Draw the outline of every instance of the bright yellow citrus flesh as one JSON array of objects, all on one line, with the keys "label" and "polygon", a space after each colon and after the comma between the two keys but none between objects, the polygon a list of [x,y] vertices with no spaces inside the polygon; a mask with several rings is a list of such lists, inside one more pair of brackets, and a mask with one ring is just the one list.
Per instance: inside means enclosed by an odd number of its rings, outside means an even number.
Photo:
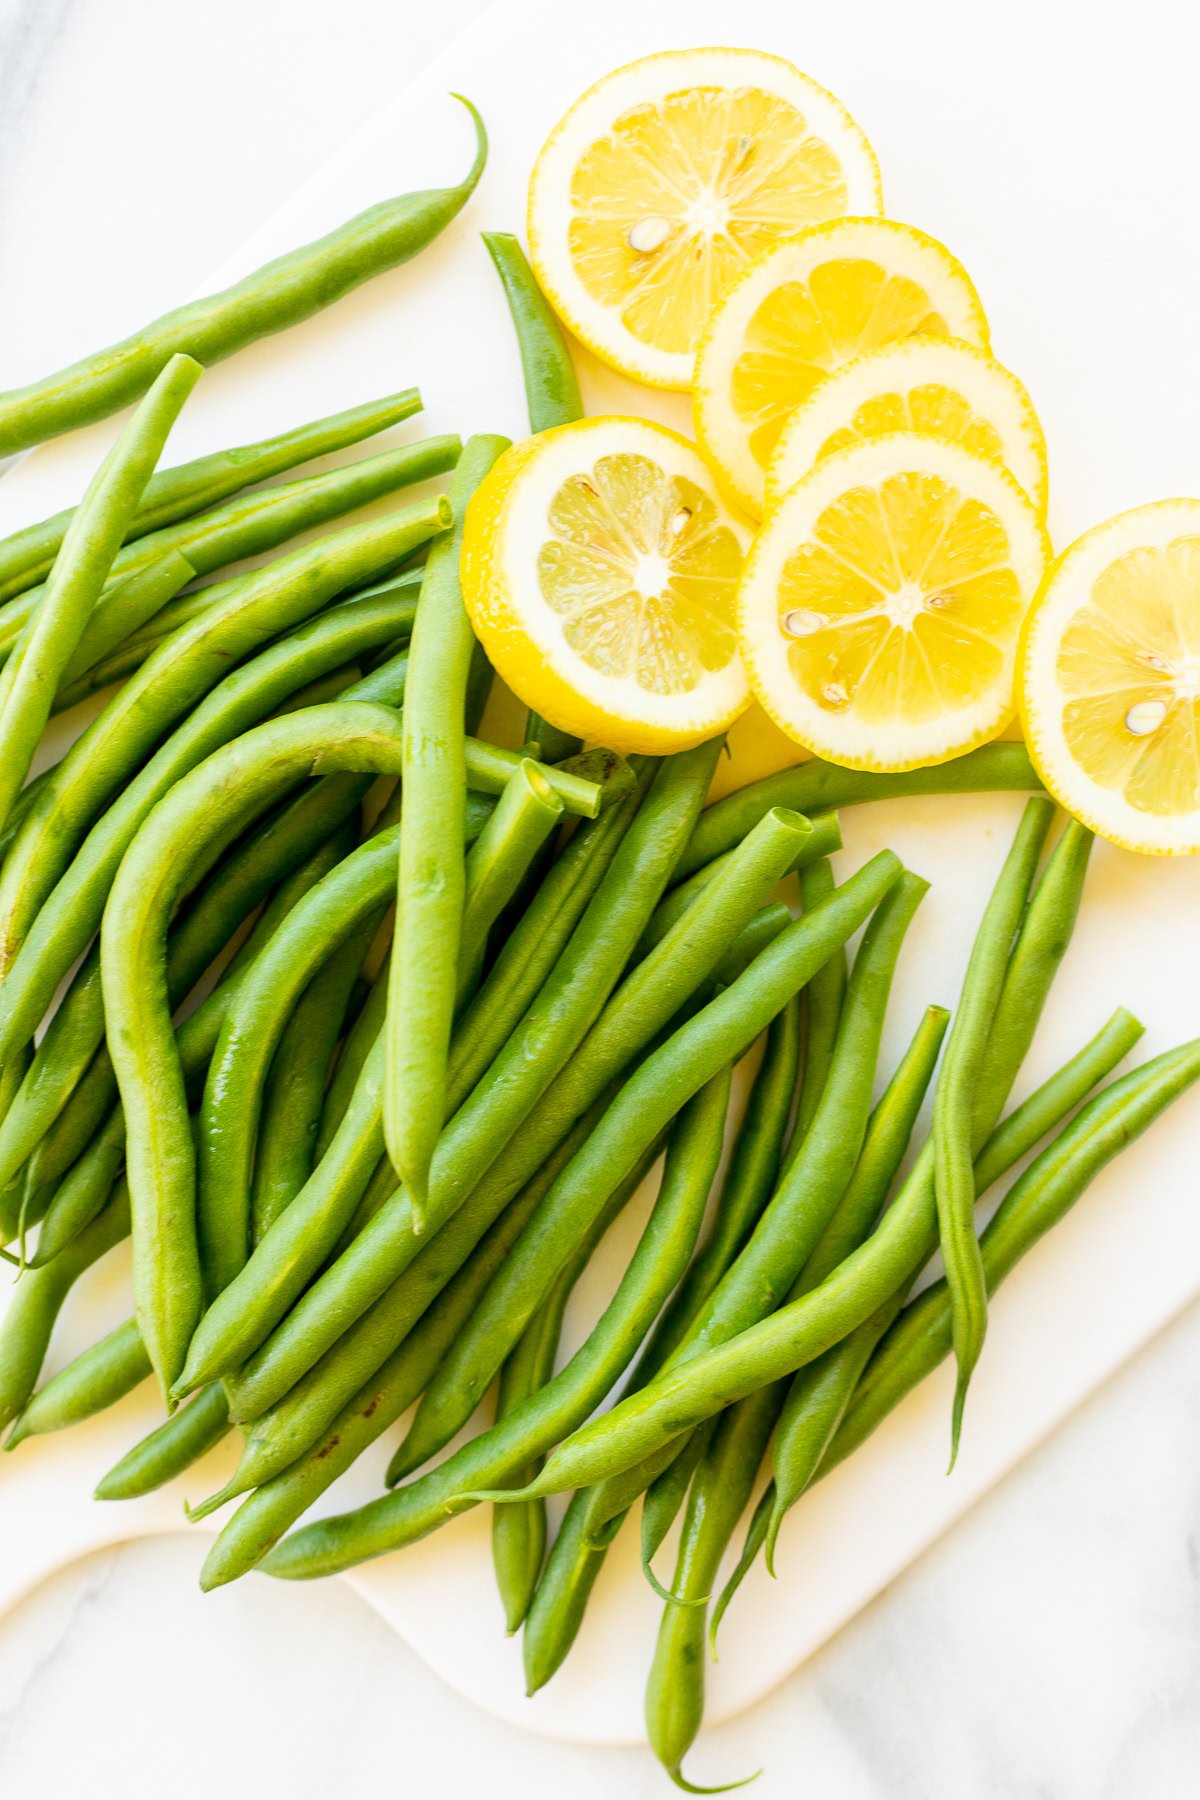
[{"label": "bright yellow citrus flesh", "polygon": [[739,638],[756,697],[783,731],[817,755],[853,767],[891,772],[943,762],[995,736],[1012,717],[1014,665],[1020,623],[1044,572],[1049,546],[1037,511],[1003,466],[955,443],[913,433],[896,433],[830,455],[790,490],[765,522],[745,570],[739,601]]},{"label": "bright yellow citrus flesh", "polygon": [[878,212],[881,204],[877,164],[866,140],[837,100],[786,61],[757,52],[714,48],[665,53],[619,68],[589,90],[563,118],[540,153],[531,178],[528,225],[532,260],[543,290],[572,330],[604,360],[652,386],[688,387],[696,348],[714,303],[763,249],[811,224],[853,211]]},{"label": "bright yellow citrus flesh", "polygon": [[528,706],[564,730],[622,751],[671,752],[718,734],[745,708],[750,694],[737,648],[734,609],[746,548],[746,530],[724,507],[694,446],[667,429],[638,419],[599,417],[546,432],[506,453],[477,492],[466,517],[462,564],[464,597],[473,625],[501,678]]},{"label": "bright yellow citrus flesh", "polygon": [[700,347],[693,390],[695,422],[700,445],[732,499],[754,516],[763,513],[767,470],[788,417],[835,371],[859,355],[911,335],[954,337],[986,349],[987,325],[977,295],[963,268],[940,243],[909,226],[875,218],[847,218],[812,228],[768,251],[732,286],[714,312]]},{"label": "bright yellow citrus flesh", "polygon": [[1046,785],[1060,802],[1101,835],[1127,848],[1151,854],[1200,853],[1200,501],[1183,499],[1152,504],[1118,516],[1081,537],[1058,560],[1026,626],[1021,655],[1020,708],[1029,748]]}]

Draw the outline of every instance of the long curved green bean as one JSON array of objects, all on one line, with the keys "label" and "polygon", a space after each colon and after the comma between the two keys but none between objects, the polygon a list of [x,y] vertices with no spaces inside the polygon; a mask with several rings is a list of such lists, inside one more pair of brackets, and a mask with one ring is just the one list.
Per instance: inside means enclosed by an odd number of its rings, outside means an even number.
[{"label": "long curved green bean", "polygon": [[[638,954],[644,954],[662,939],[714,877],[736,853],[736,847],[698,870],[686,880],[673,886],[656,910],[638,948]],[[804,870],[819,859],[831,854],[843,846],[837,813],[825,812],[809,817],[810,832],[798,850],[795,870]]]},{"label": "long curved green bean", "polygon": [[820,811],[893,798],[959,793],[1038,790],[1042,785],[1023,743],[992,743],[938,766],[896,774],[879,774],[857,771],[813,758],[746,785],[706,808],[675,871],[680,881],[734,846],[766,811],[777,805],[812,814]]},{"label": "long curved green bean", "polygon": [[[720,748],[714,743],[683,754],[661,768],[551,974],[483,1081],[450,1122],[435,1160],[439,1213],[453,1213],[590,1028],[617,982],[695,818]],[[258,1382],[252,1405],[255,1414],[273,1405],[405,1269],[420,1248],[406,1204],[390,1203],[314,1286],[248,1366]],[[239,1368],[256,1345],[244,1328],[240,1307],[218,1303],[198,1331],[184,1378],[190,1386]],[[264,1243],[256,1253],[261,1271],[271,1262]],[[242,1281],[244,1300],[254,1283],[248,1270]],[[524,1171],[505,1200],[528,1178]],[[540,1152],[534,1167],[544,1160],[552,1145]]]},{"label": "long curved green bean", "polygon": [[[788,1161],[798,1155],[820,1102],[832,1063],[848,978],[848,961],[844,950],[830,960],[807,987],[803,1000],[805,1026],[803,1063]],[[806,910],[819,903],[833,891],[835,884],[832,868],[826,859],[805,868],[800,877],[802,904]]]},{"label": "long curved green bean", "polygon": [[[678,1029],[626,1081],[602,1121],[559,1180],[574,1193],[588,1185],[608,1190],[668,1119],[727,1063],[737,1058],[826,956],[834,942],[844,940],[900,876],[900,864],[889,852],[883,852],[848,881],[827,906],[789,927],[732,983]],[[302,1532],[272,1552],[272,1568],[286,1574],[318,1573],[347,1555],[354,1561],[426,1534],[456,1511],[495,1494],[480,1490],[485,1471],[521,1466],[561,1436],[567,1414],[536,1406],[538,1438],[532,1443],[516,1412],[422,1478],[356,1514]],[[622,1367],[633,1348],[623,1344]],[[620,1313],[611,1308],[605,1319],[611,1323]],[[600,1396],[585,1396],[588,1411]],[[320,1533],[320,1549],[314,1547],[313,1529]]]},{"label": "long curved green bean", "polygon": [[[7,977],[45,899],[63,873],[97,815],[174,726],[228,674],[231,665],[319,611],[338,594],[370,577],[446,526],[450,510],[440,498],[397,511],[384,520],[346,528],[223,585],[208,608],[190,626],[166,641],[74,744],[27,815],[0,872],[0,970]],[[12,990],[23,985],[6,978],[0,1001],[0,1062],[20,1039],[26,1023],[9,1024]]]},{"label": "long curved green bean", "polygon": [[258,727],[210,757],[175,785],[144,822],[121,863],[106,906],[101,945],[101,970],[107,1037],[126,1120],[126,1155],[133,1221],[135,1307],[150,1358],[167,1393],[178,1378],[203,1305],[194,1211],[195,1160],[182,1074],[171,1028],[164,950],[167,929],[176,901],[244,824],[300,775],[335,769],[399,773],[397,714],[365,702],[346,702],[293,715]]},{"label": "long curved green bean", "polygon": [[[931,1149],[928,1143],[877,1231],[816,1289],[734,1338],[666,1372],[554,1451],[537,1482],[513,1495],[526,1498],[593,1483],[656,1454],[682,1431],[751,1392],[815,1359],[872,1316],[928,1259],[936,1244],[936,1216]],[[1052,978],[1066,949],[1081,894],[1092,838],[1086,828],[1067,826],[1030,901],[992,1030],[992,1053],[975,1093],[975,1133],[980,1143],[991,1133],[1034,1033]],[[353,1543],[353,1528],[342,1528]]]},{"label": "long curved green bean", "polygon": [[578,1634],[590,1595],[624,1515],[612,1519],[600,1540],[593,1542],[584,1535],[584,1520],[589,1492],[583,1489],[572,1496],[549,1553],[540,1580],[532,1598],[522,1634],[523,1662],[527,1696],[537,1692],[557,1671]]},{"label": "long curved green bean", "polygon": [[[403,594],[348,603],[316,618],[228,675],[172,734],[87,835],[68,868],[40,910],[4,985],[9,1038],[31,1033],[72,961],[86,948],[97,926],[120,859],[154,806],[181,777],[217,748],[260,720],[312,673],[339,665],[347,655],[384,642],[408,609]],[[86,973],[77,999],[56,1018],[15,1105],[0,1126],[0,1181],[29,1155],[55,1117],[100,1042],[103,1025],[96,984],[85,994]]]},{"label": "long curved green bean", "polygon": [[[489,821],[466,857],[464,900],[458,966],[455,983],[455,1006],[460,1008],[477,990],[491,931],[563,815],[562,802],[540,775],[536,762],[523,762],[506,786]],[[408,915],[403,913],[406,936]],[[406,787],[406,822],[408,794]]]},{"label": "long curved green bean", "polygon": [[[269,438],[223,450],[156,472],[148,482],[126,538],[127,542],[212,508],[240,491],[316,458],[337,452],[405,421],[422,409],[419,390],[411,388],[306,424]],[[76,509],[71,507],[0,541],[0,604],[43,580],[49,572]]]},{"label": "long curved green bean", "polygon": [[389,1156],[408,1193],[415,1221],[424,1228],[431,1160],[446,1114],[446,1068],[459,980],[465,886],[463,847],[457,835],[466,787],[463,710],[475,638],[464,607],[459,574],[463,516],[471,496],[510,442],[503,437],[475,436],[465,446],[449,489],[455,516],[453,528],[434,546],[427,563],[410,650],[412,678],[404,716],[405,831],[400,844],[397,907],[403,924],[393,943],[385,1033],[387,1069],[384,1093],[384,1130]]},{"label": "long curved green bean", "polygon": [[181,1474],[225,1436],[229,1429],[228,1407],[220,1384],[213,1384],[136,1444],[99,1482],[93,1494],[97,1500],[133,1499],[150,1492]]},{"label": "long curved green bean", "polygon": [[955,1310],[955,1347],[958,1375],[952,1418],[950,1468],[956,1461],[967,1389],[986,1335],[987,1296],[974,1220],[973,1137],[974,1096],[989,1050],[989,1035],[1021,918],[1054,812],[1053,802],[1037,796],[1027,804],[1016,838],[984,913],[972,949],[935,1096],[932,1137],[939,1236]]},{"label": "long curved green bean", "polygon": [[20,1413],[33,1393],[57,1316],[73,1284],[83,1272],[125,1238],[129,1229],[129,1197],[122,1181],[104,1210],[63,1255],[45,1269],[24,1272],[0,1324],[0,1429],[5,1427]]},{"label": "long curved green bean", "polygon": [[78,642],[59,675],[50,714],[65,710],[60,698],[91,666],[107,657],[127,637],[153,617],[197,575],[194,566],[178,551],[170,550],[142,568],[112,581],[101,595],[86,620]]},{"label": "long curved green bean", "polygon": [[458,186],[417,192],[385,201],[356,216],[325,237],[281,256],[219,293],[192,302],[152,322],[131,337],[35,383],[0,395],[0,456],[6,456],[113,413],[144,392],[175,350],[188,349],[206,364],[220,361],[259,339],[311,317],[375,275],[402,264],[428,245],[461,210],[481,175],[488,149],[483,124],[470,102],[463,100],[476,126],[476,155],[469,172]]},{"label": "long curved green bean", "polygon": [[64,671],[77,646],[171,428],[203,369],[191,356],[174,356],[167,362],[93,478],[68,529],[37,609],[23,628],[0,678],[0,828],[4,825],[27,774]]},{"label": "long curved green bean", "polygon": [[[481,234],[504,289],[520,352],[530,430],[535,434],[582,418],[583,402],[571,357],[557,319],[541,291],[517,239],[510,233],[486,232]],[[579,741],[530,712],[525,736],[545,761],[558,762],[578,749]]]},{"label": "long curved green bean", "polygon": [[[829,1076],[809,1130],[791,1162],[785,1157],[779,1185],[742,1250],[702,1305],[664,1366],[663,1376],[765,1318],[782,1302],[827,1226],[852,1177],[868,1128],[872,1093],[889,992],[903,939],[929,884],[907,870],[883,898],[866,931],[848,986]],[[589,1505],[588,1524],[592,1532],[627,1506],[671,1461],[666,1444],[654,1462],[622,1473],[621,1479],[598,1484]],[[818,919],[837,903],[837,888],[808,915]]]},{"label": "long curved green bean", "polygon": [[135,1319],[126,1320],[66,1366],[34,1394],[17,1417],[3,1447],[10,1451],[27,1437],[62,1430],[113,1405],[149,1376],[151,1369]]}]

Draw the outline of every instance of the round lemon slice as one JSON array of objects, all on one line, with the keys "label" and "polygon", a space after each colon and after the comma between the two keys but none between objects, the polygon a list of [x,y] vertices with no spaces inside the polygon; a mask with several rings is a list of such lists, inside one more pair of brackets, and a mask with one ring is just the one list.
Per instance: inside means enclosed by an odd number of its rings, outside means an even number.
[{"label": "round lemon slice", "polygon": [[1128,511],[1084,534],[1058,559],[1024,629],[1020,659],[1019,706],[1030,752],[1047,788],[1068,809],[1099,834],[1129,849],[1159,855],[1200,854],[1200,500],[1177,498]]},{"label": "round lemon slice", "polygon": [[653,55],[615,70],[587,91],[556,126],[535,162],[529,192],[528,229],[531,257],[540,285],[564,321],[597,355],[634,379],[656,386],[686,389],[691,383],[696,348],[713,304],[742,270],[768,246],[818,221],[852,213],[877,214],[882,205],[878,164],[865,137],[836,98],[784,60],[748,49],[704,48]]},{"label": "round lemon slice", "polygon": [[941,763],[997,735],[1013,714],[1015,658],[1021,621],[1044,573],[1049,551],[1044,526],[1031,501],[1000,463],[952,442],[915,433],[894,433],[830,454],[790,490],[765,522],[748,561],[739,597],[739,637],[752,684],[763,707],[789,736],[824,758],[866,770],[897,771]]},{"label": "round lemon slice", "polygon": [[913,334],[959,338],[986,350],[989,334],[980,301],[964,269],[943,245],[913,227],[883,219],[849,218],[814,227],[766,252],[728,292],[715,310],[700,347],[693,390],[696,431],[700,444],[730,495],[753,516],[763,512],[766,471],[787,417],[826,377],[859,354]]},{"label": "round lemon slice", "polygon": [[982,350],[956,339],[921,335],[902,339],[857,357],[819,383],[786,421],[766,474],[766,497],[769,506],[825,456],[863,440],[899,430],[916,430],[947,438],[1002,461],[1042,513],[1046,511],[1048,480],[1044,434],[1028,393],[1018,378]]},{"label": "round lemon slice", "polygon": [[506,452],[472,499],[464,525],[462,580],[466,609],[495,669],[521,700],[560,729],[624,752],[669,753],[703,741],[724,730],[749,702],[748,681],[737,648],[734,608],[749,534],[723,505],[695,445],[664,427],[634,418],[597,416],[546,432]]}]

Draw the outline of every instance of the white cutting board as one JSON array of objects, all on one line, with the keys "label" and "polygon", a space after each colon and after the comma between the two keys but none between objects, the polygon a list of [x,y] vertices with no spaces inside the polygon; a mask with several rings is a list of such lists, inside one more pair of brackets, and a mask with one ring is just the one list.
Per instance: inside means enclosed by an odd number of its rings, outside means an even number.
[{"label": "white cutting board", "polygon": [[[711,0],[653,5],[624,0],[570,13],[546,0],[518,0],[490,12],[213,277],[217,286],[388,193],[454,178],[469,158],[468,125],[446,90],[467,91],[483,109],[494,140],[488,172],[467,212],[418,263],[375,282],[326,315],[207,374],[171,441],[172,462],[419,381],[428,405],[418,430],[523,429],[522,393],[505,310],[477,230],[520,229],[531,157],[567,102],[595,76],[628,57],[669,46],[736,40],[790,56],[840,93],[878,144],[892,210],[946,236],[977,276],[1001,353],[1027,377],[1049,427],[1058,542],[1119,505],[1200,487],[1200,456],[1186,399],[1200,369],[1188,324],[1200,296],[1194,237],[1170,224],[1192,206],[1186,168],[1153,135],[1184,108],[1186,59],[1161,46],[1154,80],[1128,93],[1119,142],[1106,133],[1102,84],[1062,79],[1084,57],[1069,16],[1021,1],[992,23],[986,70],[964,52],[953,0],[900,9],[865,3],[806,15],[766,0],[741,0],[734,26]],[[1016,1273],[996,1307],[954,1478],[944,1478],[951,1388],[946,1370],[906,1403],[868,1446],[797,1509],[781,1543],[779,1584],[756,1572],[728,1617],[710,1692],[713,1721],[751,1703],[833,1633],[1200,1290],[1200,1223],[1195,1202],[1200,1097],[1192,1096],[1100,1180],[1072,1218]],[[522,1695],[519,1647],[505,1640],[491,1576],[487,1516],[482,1508],[419,1546],[347,1577],[448,1682],[497,1715],[557,1737],[614,1742],[641,1736],[641,1691],[658,1609],[636,1568],[631,1531],[610,1558],[575,1652],[559,1676],[530,1703]],[[1200,863],[1142,863],[1100,846],[1082,922],[1021,1086],[1040,1080],[1124,1001],[1147,1021],[1147,1055],[1200,1030]],[[180,1505],[219,1486],[232,1461],[224,1446],[172,1490],[118,1508],[90,1502],[91,1484],[158,1415],[148,1387],[85,1428],[27,1445],[0,1465],[0,1611],[57,1566],[101,1544],[185,1526]],[[891,1065],[928,1000],[953,1001],[977,914],[1020,809],[1013,796],[873,806],[845,817],[844,871],[888,843],[935,884],[914,928],[891,1010],[884,1058]],[[0,534],[73,500],[114,430],[109,424],[38,452],[0,482]],[[128,1310],[127,1263],[116,1253],[80,1286],[49,1358],[55,1369]],[[631,387],[580,353],[590,411],[640,411],[687,429],[684,402]],[[612,1281],[640,1216],[637,1206],[587,1281],[571,1325],[572,1342]],[[335,1487],[326,1504],[340,1509],[377,1494],[388,1443]],[[84,306],[63,360],[93,347]],[[13,379],[40,374],[8,350]],[[1120,144],[1145,142],[1148,170]],[[1031,30],[1041,47],[1037,69],[1026,62]],[[1154,344],[1140,333],[1154,299]],[[1135,204],[1153,186],[1154,212]]]}]

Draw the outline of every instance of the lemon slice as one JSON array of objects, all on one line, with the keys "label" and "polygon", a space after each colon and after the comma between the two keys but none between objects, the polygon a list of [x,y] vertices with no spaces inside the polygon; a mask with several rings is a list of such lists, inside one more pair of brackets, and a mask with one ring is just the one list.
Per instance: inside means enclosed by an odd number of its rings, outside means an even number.
[{"label": "lemon slice", "polygon": [[674,752],[721,733],[750,700],[746,675],[737,649],[735,603],[749,535],[723,505],[695,445],[664,427],[631,417],[593,417],[549,431],[508,451],[478,490],[466,514],[462,559],[463,593],[472,622],[496,671],[523,702],[564,731],[625,751]]},{"label": "lemon slice", "polygon": [[765,476],[768,506],[826,455],[860,441],[900,430],[916,430],[951,439],[1003,462],[1042,513],[1046,511],[1048,479],[1044,434],[1026,389],[1015,376],[985,352],[959,340],[921,335],[902,339],[856,358],[820,382],[787,419]]},{"label": "lemon slice", "polygon": [[829,375],[859,354],[913,334],[958,338],[987,349],[987,324],[975,290],[961,265],[940,243],[910,226],[880,219],[848,218],[812,228],[770,250],[731,288],[715,311],[700,347],[693,390],[696,431],[702,448],[730,495],[753,516],[763,512],[766,472],[787,416]]},{"label": "lemon slice", "polygon": [[1043,782],[1062,804],[1099,834],[1129,849],[1159,855],[1200,854],[1200,500],[1177,498],[1125,512],[1084,534],[1059,558],[1026,624],[1020,653],[1019,704],[1028,745]]},{"label": "lemon slice", "polygon": [[996,735],[1014,712],[1014,664],[1021,621],[1044,573],[1049,549],[1043,524],[1031,501],[1000,463],[952,442],[914,433],[894,433],[830,454],[790,490],[765,522],[748,561],[738,600],[741,648],[758,700],[785,732],[820,756],[859,769],[895,771],[942,763]]},{"label": "lemon slice", "polygon": [[768,246],[818,221],[850,213],[879,213],[882,204],[878,166],[867,139],[835,98],[785,60],[751,50],[701,48],[654,55],[624,66],[590,87],[557,125],[537,158],[531,179],[527,220],[531,257],[541,288],[570,329],[606,362],[649,385],[686,389],[691,383],[696,347],[713,305],[737,275]]}]

